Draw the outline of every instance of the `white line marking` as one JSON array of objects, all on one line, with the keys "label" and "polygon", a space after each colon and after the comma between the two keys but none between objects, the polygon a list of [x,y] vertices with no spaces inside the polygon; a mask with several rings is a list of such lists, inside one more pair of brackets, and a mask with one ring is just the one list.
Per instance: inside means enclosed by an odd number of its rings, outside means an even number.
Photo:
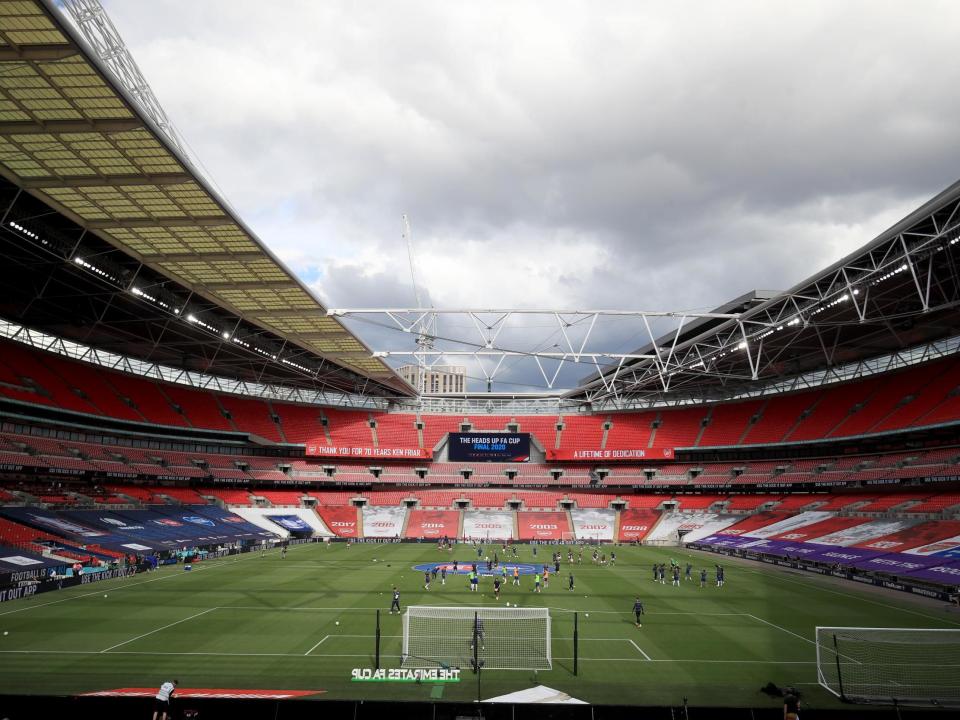
[{"label": "white line marking", "polygon": [[[365,607],[360,606],[342,607],[298,606],[219,606],[224,610],[246,610],[262,612],[273,611],[313,611],[336,612],[365,611],[383,609],[380,605]],[[740,616],[748,616],[748,613],[742,613],[723,612],[719,613],[703,612],[661,612],[651,611],[646,614],[661,616],[695,616],[716,617],[729,616],[733,617]],[[589,609],[574,610],[552,606],[532,606],[536,607],[545,607],[550,610],[573,613],[574,612],[633,616],[633,612],[609,611]]]},{"label": "white line marking", "polygon": [[[803,582],[788,578],[778,573],[769,573],[769,575],[782,581],[801,585],[821,591],[838,595],[880,606],[892,610],[911,614],[939,622],[946,622],[953,625],[960,625],[960,623],[943,617],[933,616],[906,608],[877,601],[861,595],[856,595],[835,590],[822,586],[815,581],[818,577],[811,577],[809,582]],[[754,574],[765,574],[755,570],[747,570],[744,572],[750,572]]]},{"label": "white line marking", "polygon": [[627,639],[628,642],[635,647],[635,648],[647,661],[651,661],[651,658],[631,639]]},{"label": "white line marking", "polygon": [[278,611],[321,611],[338,612],[361,611],[367,611],[379,609],[383,609],[382,606],[362,607],[355,606],[349,607],[339,607],[291,606],[287,607],[281,606],[219,606],[219,609],[226,610],[248,610],[261,612]]},{"label": "white line marking", "polygon": [[781,626],[775,624],[752,614],[745,613],[745,615],[757,621],[791,635],[808,643],[815,645],[818,644],[813,640],[811,640]]},{"label": "white line marking", "polygon": [[[111,584],[115,580],[122,581],[128,578],[117,578],[101,582],[106,583],[101,589],[106,589],[110,592],[117,592],[128,588],[176,577],[185,577],[190,574],[182,572],[174,572],[138,582],[131,582],[119,585]],[[0,616],[7,615],[87,597],[98,594],[100,590],[78,595],[73,595],[61,599],[0,612]],[[252,558],[255,553],[251,553],[229,560],[225,558],[203,561],[210,564],[204,564],[192,571],[194,573],[207,570],[212,570],[228,566]],[[306,547],[310,544],[304,544],[299,547]],[[69,592],[69,590],[60,592]]]},{"label": "white line marking", "polygon": [[118,647],[125,645],[163,630],[201,616],[218,609],[219,608],[213,607],[195,614],[188,617],[168,624],[109,647],[99,652],[106,653]]},{"label": "white line marking", "polygon": [[[646,659],[634,657],[606,658],[581,657],[578,659],[599,662],[645,662],[668,663],[709,664],[751,664],[774,665],[816,665],[815,661],[748,660],[676,659]],[[118,651],[109,654],[118,655],[153,656],[189,656],[212,657],[279,657],[304,658],[302,653],[285,653],[171,652]],[[0,650],[0,654],[95,655],[103,654],[98,651],[45,650]],[[310,657],[320,660],[327,658],[370,658],[370,653],[364,654],[324,654]],[[381,655],[385,658],[402,659],[402,655]],[[555,657],[554,660],[572,660],[572,657]]]},{"label": "white line marking", "polygon": [[[906,608],[877,601],[865,596],[870,593],[859,595],[843,592],[825,587],[818,580],[824,579],[818,576],[811,576],[805,581],[799,581],[785,576],[784,571],[778,572],[763,572],[759,570],[747,568],[755,567],[753,563],[758,562],[730,555],[722,555],[733,561],[747,573],[772,577],[788,583],[796,584],[824,592],[834,594],[883,607],[892,610],[915,615],[939,622],[946,622],[952,625],[960,626],[960,622],[950,620],[945,617],[933,616]],[[697,551],[704,554],[717,555],[708,551]],[[771,570],[775,569],[779,566],[772,566]]]},{"label": "white line marking", "polygon": [[[652,614],[666,616],[741,616],[747,615],[747,613],[717,612],[663,612],[651,611],[646,614]],[[633,611],[611,611],[588,609],[571,609],[554,606],[545,606],[551,610],[573,613],[574,612],[589,612],[597,614],[627,615],[632,616],[634,615]]]},{"label": "white line marking", "polygon": [[318,642],[307,651],[303,656],[309,656],[312,652],[314,650],[326,641],[329,637],[331,636],[327,635]]}]

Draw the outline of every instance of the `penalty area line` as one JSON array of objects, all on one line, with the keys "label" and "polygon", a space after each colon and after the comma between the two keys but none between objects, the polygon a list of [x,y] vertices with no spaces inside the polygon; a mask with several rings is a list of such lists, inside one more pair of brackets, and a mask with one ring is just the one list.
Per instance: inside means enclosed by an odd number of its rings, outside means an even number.
[{"label": "penalty area line", "polygon": [[213,607],[177,621],[173,622],[137,636],[128,640],[118,643],[100,651],[101,654],[106,653],[114,649],[130,643],[174,626],[188,621],[201,616],[218,609],[217,607]]},{"label": "penalty area line", "polygon": [[652,661],[652,658],[646,653],[631,639],[626,640],[648,661]]},{"label": "penalty area line", "polygon": [[[828,579],[821,576],[811,576],[802,581],[787,577],[782,572],[763,572],[753,569],[745,569],[751,567],[746,563],[738,563],[738,566],[744,568],[742,572],[774,578],[779,581],[809,588],[819,592],[834,594],[886,608],[890,610],[911,614],[931,620],[948,623],[960,627],[960,622],[924,613],[894,604],[885,603],[865,596],[867,592],[860,595],[850,593],[826,587],[824,583],[817,582]],[[743,560],[734,556],[724,556],[734,560]],[[868,586],[864,586],[862,590],[867,590]]]},{"label": "penalty area line", "polygon": [[766,620],[753,614],[745,613],[744,615],[764,624],[765,624],[813,645],[817,645],[816,641],[810,639],[788,629]]},{"label": "penalty area line", "polygon": [[326,635],[306,652],[303,656],[309,656],[313,651],[327,640],[331,636]]}]

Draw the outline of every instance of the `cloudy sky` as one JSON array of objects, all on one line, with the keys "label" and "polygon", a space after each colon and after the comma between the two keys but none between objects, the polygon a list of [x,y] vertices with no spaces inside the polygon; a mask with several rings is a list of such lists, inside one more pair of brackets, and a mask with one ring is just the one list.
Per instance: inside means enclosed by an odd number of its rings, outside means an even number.
[{"label": "cloudy sky", "polygon": [[[654,309],[709,309],[753,288],[785,289],[852,251],[958,178],[960,171],[960,65],[956,39],[960,4],[953,2],[484,2],[341,2],[337,0],[106,0],[104,4],[171,119],[230,202],[259,235],[331,307],[410,306],[414,304],[400,215],[411,217],[421,283],[437,307],[532,307]],[[613,323],[596,336],[608,351],[638,347],[638,329]],[[401,341],[369,325],[358,331],[377,350]],[[520,333],[534,346],[551,347],[556,327]],[[440,331],[458,338],[470,329],[452,322]]]}]

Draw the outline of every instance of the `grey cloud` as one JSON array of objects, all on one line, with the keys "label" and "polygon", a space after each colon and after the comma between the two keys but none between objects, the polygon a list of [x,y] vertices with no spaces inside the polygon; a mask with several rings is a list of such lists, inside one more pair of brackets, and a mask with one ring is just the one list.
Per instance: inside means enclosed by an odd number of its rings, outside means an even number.
[{"label": "grey cloud", "polygon": [[[297,270],[323,272],[317,284],[326,303],[342,306],[411,305],[405,247],[400,239],[400,215],[410,213],[421,262],[428,253],[451,261],[424,265],[449,269],[473,242],[504,255],[504,263],[556,262],[555,275],[531,272],[508,289],[479,277],[471,284],[475,306],[528,304],[551,296],[559,307],[711,308],[752,288],[785,289],[851,251],[956,179],[960,150],[960,64],[954,62],[960,6],[949,2],[927,2],[922,13],[905,5],[850,2],[680,4],[495,2],[487,4],[299,2],[113,0],[105,4],[169,113],[244,217]],[[421,275],[439,306],[453,302],[449,277]],[[358,327],[371,346],[388,340],[390,333]],[[599,337],[616,344],[615,327]]]}]

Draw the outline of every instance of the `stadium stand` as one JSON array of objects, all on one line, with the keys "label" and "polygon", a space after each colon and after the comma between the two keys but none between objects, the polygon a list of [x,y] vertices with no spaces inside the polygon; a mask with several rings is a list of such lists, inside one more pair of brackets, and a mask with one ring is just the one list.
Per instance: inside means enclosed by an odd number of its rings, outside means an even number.
[{"label": "stadium stand", "polygon": [[321,408],[283,403],[274,403],[273,406],[281,420],[281,426],[287,441],[291,443],[306,443],[310,441],[321,441],[326,444],[322,419],[323,412]]},{"label": "stadium stand", "polygon": [[800,393],[796,394],[769,398],[760,411],[758,419],[751,426],[744,437],[743,444],[773,443],[782,441],[787,434],[800,422],[802,413],[807,409],[816,398],[811,397],[812,393]]},{"label": "stadium stand", "polygon": [[279,425],[273,419],[272,409],[267,402],[228,395],[220,395],[219,399],[220,403],[227,412],[236,427],[274,442],[284,442]]},{"label": "stadium stand", "polygon": [[622,542],[642,542],[653,529],[661,516],[659,512],[651,509],[640,509],[631,507],[620,512],[618,527],[618,539]]},{"label": "stadium stand", "polygon": [[737,445],[746,431],[751,418],[755,416],[763,405],[763,401],[756,400],[725,404],[710,405],[708,422],[696,446],[703,447]]},{"label": "stadium stand", "polygon": [[[487,416],[477,419],[454,415],[422,415],[424,448],[431,449],[465,421],[479,429],[499,430],[514,422],[525,432],[532,432],[546,449],[600,449],[604,444],[611,449],[655,447],[710,447],[821,440],[956,421],[960,404],[960,360],[949,358],[890,374],[895,383],[871,378],[759,400],[598,416]],[[312,408],[190,388],[107,370],[2,340],[3,358],[0,362],[0,394],[24,402],[54,406],[80,413],[173,426],[252,433],[277,443],[327,439],[321,418],[327,417],[330,444],[337,446],[374,447],[374,433],[369,420],[376,421],[377,444],[386,447],[420,448],[415,413],[375,413],[337,408]],[[565,427],[559,434],[554,427],[561,420]]]},{"label": "stadium stand", "polygon": [[171,401],[182,409],[184,415],[194,427],[225,431],[232,431],[236,429],[225,416],[222,407],[218,401],[217,396],[207,391],[191,389],[167,383],[164,387],[164,392]]},{"label": "stadium stand", "polygon": [[97,369],[84,363],[65,361],[50,355],[60,366],[60,374],[65,377],[69,377],[72,384],[83,392],[89,402],[104,415],[113,418],[142,422],[144,418],[139,412],[122,401],[114,389]]},{"label": "stadium stand", "polygon": [[205,489],[202,495],[196,490],[189,488],[163,487],[158,489],[156,495],[168,497],[176,502],[183,504],[195,504],[208,502],[206,498],[211,493]]},{"label": "stadium stand", "polygon": [[[675,498],[682,510],[694,510],[707,509],[716,503],[724,501],[726,497],[722,495],[696,495],[686,496],[686,495]],[[630,507],[638,507],[631,499]]]},{"label": "stadium stand", "polygon": [[249,506],[253,504],[250,495],[247,491],[240,490],[212,489],[207,490],[205,494],[220,500],[227,505],[242,506]]},{"label": "stadium stand", "polygon": [[604,417],[594,416],[568,416],[561,418],[564,427],[560,433],[560,447],[564,449],[587,449],[600,448],[604,432],[603,426],[606,421]]},{"label": "stadium stand", "polygon": [[36,392],[34,397],[44,396],[50,403],[64,409],[82,413],[100,414],[96,406],[87,400],[65,381],[60,375],[49,368],[45,361],[56,360],[57,356],[44,353],[37,353],[16,342],[2,342],[2,362],[11,370],[19,384],[34,388]]},{"label": "stadium stand", "polygon": [[324,408],[323,412],[328,421],[328,429],[333,446],[368,447],[373,447],[373,435],[369,423],[369,414],[365,412],[328,408]]},{"label": "stadium stand", "polygon": [[659,427],[655,428],[651,437],[651,444],[660,447],[688,447],[693,446],[701,429],[701,422],[705,416],[704,409],[700,407],[685,409],[676,409],[660,412],[659,417]]},{"label": "stadium stand", "polygon": [[376,423],[376,433],[379,447],[411,448],[418,448],[419,444],[413,416],[408,414],[376,413],[371,416]]},{"label": "stadium stand", "polygon": [[521,432],[531,433],[545,450],[556,449],[558,432],[556,427],[560,419],[555,415],[533,415],[531,416],[518,416],[514,418],[518,426],[518,431]]},{"label": "stadium stand", "polygon": [[116,390],[123,401],[128,403],[134,408],[149,422],[161,425],[188,427],[189,423],[183,415],[177,413],[157,385],[151,381],[112,371],[109,375],[109,382]]},{"label": "stadium stand", "polygon": [[466,418],[460,417],[441,415],[422,415],[421,420],[423,424],[423,443],[425,448],[430,449],[435,448],[441,439],[449,432],[459,432],[461,424]]},{"label": "stadium stand", "polygon": [[607,436],[606,447],[612,449],[631,449],[636,448],[640,449],[650,447],[653,428],[652,426],[657,417],[658,412],[641,412],[639,413],[620,413],[611,416],[611,427]]}]

